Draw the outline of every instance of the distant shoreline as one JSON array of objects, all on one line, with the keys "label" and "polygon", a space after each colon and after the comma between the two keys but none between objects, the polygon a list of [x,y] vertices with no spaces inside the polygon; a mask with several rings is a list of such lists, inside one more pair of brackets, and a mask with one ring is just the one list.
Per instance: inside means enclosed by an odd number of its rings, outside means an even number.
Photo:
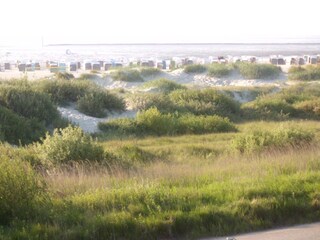
[{"label": "distant shoreline", "polygon": [[46,47],[57,46],[104,46],[115,45],[113,46],[120,45],[118,46],[125,45],[134,45],[138,46],[145,45],[164,45],[162,46],[171,45],[183,45],[181,46],[188,45],[319,45],[320,43],[320,42],[315,42],[311,43],[309,42],[305,43],[301,42],[294,43],[290,42],[286,43],[283,42],[279,43],[275,42],[271,43],[232,43],[228,42],[230,43],[82,43],[84,44],[78,43],[75,44],[71,43],[51,44],[47,44],[43,45]]}]

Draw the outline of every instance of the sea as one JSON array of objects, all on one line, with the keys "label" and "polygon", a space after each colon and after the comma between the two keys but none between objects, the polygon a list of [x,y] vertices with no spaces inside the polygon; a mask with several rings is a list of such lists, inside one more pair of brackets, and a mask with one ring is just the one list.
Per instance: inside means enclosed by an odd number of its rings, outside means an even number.
[{"label": "sea", "polygon": [[271,55],[296,56],[303,55],[316,55],[320,54],[320,38],[318,42],[270,43],[219,43],[167,44],[65,44],[37,46],[0,46],[0,62],[33,61],[67,61],[102,60],[106,61],[112,59],[170,59],[174,57],[178,57],[182,58],[187,57],[206,58],[210,56],[246,56],[267,57]]}]

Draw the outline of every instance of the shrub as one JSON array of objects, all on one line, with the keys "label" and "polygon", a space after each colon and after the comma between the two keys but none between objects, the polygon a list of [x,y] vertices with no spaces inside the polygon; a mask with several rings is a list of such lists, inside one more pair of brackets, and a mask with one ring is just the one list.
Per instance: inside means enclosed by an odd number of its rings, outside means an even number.
[{"label": "shrub", "polygon": [[142,82],[143,80],[143,79],[139,71],[138,70],[126,69],[120,69],[118,70],[113,71],[109,74],[111,74],[111,78],[116,81],[134,82]]},{"label": "shrub", "polygon": [[232,65],[221,64],[215,63],[216,64],[211,64],[208,68],[208,75],[212,77],[216,77],[218,78],[225,77],[231,74],[234,69]]},{"label": "shrub", "polygon": [[154,158],[154,156],[150,153],[134,145],[130,144],[126,144],[122,146],[115,152],[115,154],[119,160],[117,161],[122,161],[122,163],[128,163],[125,165],[132,165],[138,163],[144,163],[151,162]]},{"label": "shrub", "polygon": [[55,73],[55,78],[58,79],[63,80],[67,80],[74,79],[75,78],[73,74],[65,72],[64,73],[60,72],[56,72],[58,73]]},{"label": "shrub", "polygon": [[224,118],[216,115],[210,116],[196,116],[191,114],[187,114],[180,117],[179,116],[178,133],[181,134],[200,134],[209,133],[230,132],[235,131],[237,130],[234,124],[232,124],[228,118]]},{"label": "shrub", "polygon": [[62,105],[66,104],[70,102],[75,102],[79,99],[78,98],[82,96],[91,89],[97,87],[95,84],[88,81],[82,80],[72,80],[68,81],[64,80],[45,80],[35,83],[33,87],[39,91],[49,94],[49,95],[53,102],[57,104]]},{"label": "shrub", "polygon": [[48,160],[54,163],[67,163],[73,161],[99,161],[103,159],[103,148],[95,143],[90,136],[84,133],[82,129],[78,127],[69,126],[64,129],[55,129],[51,137],[48,132],[44,140],[43,138],[42,144],[36,144],[39,151],[41,159]]},{"label": "shrub", "polygon": [[161,70],[157,68],[153,68],[149,67],[150,68],[141,68],[140,71],[142,77],[153,77],[158,75],[162,73],[162,71]]},{"label": "shrub", "polygon": [[166,79],[162,78],[162,79],[153,80],[145,83],[143,86],[143,87],[148,88],[156,88],[158,91],[166,93],[172,92],[172,91],[180,89],[186,89],[186,87],[173,81]]},{"label": "shrub", "polygon": [[28,144],[32,142],[40,139],[40,137],[44,136],[46,130],[44,125],[40,122],[35,119],[28,119],[19,115],[8,109],[0,106],[0,136],[1,136],[0,140],[7,141],[8,143],[17,145],[22,144]]},{"label": "shrub", "polygon": [[281,68],[278,67],[270,64],[259,64],[245,63],[241,62],[243,63],[237,63],[236,66],[243,77],[247,79],[273,79],[279,76],[280,72],[281,72]]},{"label": "shrub", "polygon": [[281,148],[291,146],[293,147],[302,146],[309,143],[314,139],[314,135],[311,133],[301,129],[289,128],[285,128],[281,127],[271,132],[265,131],[254,131],[253,133],[240,136],[236,138],[233,142],[233,147],[240,152],[244,153],[245,152],[249,152],[260,151],[271,147],[280,149]]},{"label": "shrub", "polygon": [[162,93],[154,93],[156,94],[150,93],[145,93],[143,94],[135,94],[128,98],[127,100],[127,104],[132,108],[138,110],[146,110],[152,107],[156,107],[160,112],[166,113],[178,111],[183,111],[182,109],[170,100],[168,96]]},{"label": "shrub", "polygon": [[96,72],[93,73],[82,73],[79,77],[79,79],[86,80],[93,80],[98,78],[100,77],[95,74]]},{"label": "shrub", "polygon": [[302,117],[306,116],[311,117],[320,117],[320,99],[315,99],[311,100],[308,100],[296,103],[294,106],[297,110],[305,114]]},{"label": "shrub", "polygon": [[100,117],[105,116],[105,112],[114,110],[121,111],[125,109],[125,104],[123,100],[115,95],[110,93],[106,90],[101,89],[100,87],[93,83],[88,81],[74,80],[67,81],[63,80],[59,80],[55,81],[43,81],[34,87],[42,91],[48,93],[53,101],[59,104],[66,104],[70,102],[77,102],[77,105],[80,111],[91,116]]},{"label": "shrub", "polygon": [[79,98],[77,102],[77,106],[80,112],[84,113],[91,116],[98,117],[105,117],[106,115],[106,110],[112,111],[113,110],[122,111],[125,109],[125,105],[123,100],[119,98],[115,95],[111,94],[106,91],[97,89],[87,93],[83,96]]},{"label": "shrub", "polygon": [[239,113],[240,107],[238,103],[231,98],[215,90],[211,89],[207,89],[205,90],[178,90],[170,93],[169,97],[172,102],[180,108],[185,110],[196,115],[216,115],[225,116],[233,118]]},{"label": "shrub", "polygon": [[114,120],[110,122],[100,123],[99,125],[99,129],[106,132],[114,132],[139,135],[159,135],[157,136],[166,135],[189,134],[197,134],[219,132],[225,132],[236,131],[236,127],[229,120],[229,119],[218,116],[197,116],[190,114],[185,115],[173,114],[163,114],[158,109],[153,107],[145,111],[139,112],[136,118],[131,120],[121,119]]},{"label": "shrub", "polygon": [[288,79],[293,80],[301,80],[305,81],[320,80],[320,66],[308,66],[304,67],[291,67],[289,70],[288,75]]},{"label": "shrub", "polygon": [[245,118],[266,119],[279,120],[283,120],[289,118],[287,117],[292,117],[297,116],[297,112],[293,106],[282,99],[269,97],[270,98],[259,98],[253,102],[243,105],[244,115]]},{"label": "shrub", "polygon": [[46,125],[49,125],[53,119],[59,118],[59,114],[55,105],[51,101],[48,95],[34,90],[27,86],[2,85],[0,88],[0,105],[1,105],[24,117],[28,118],[32,118],[36,119],[40,121],[44,121]]},{"label": "shrub", "polygon": [[203,65],[199,64],[191,64],[193,65],[189,65],[185,66],[184,71],[184,72],[189,74],[190,73],[203,73],[207,71],[207,67]]},{"label": "shrub", "polygon": [[137,123],[134,119],[124,118],[122,119],[117,119],[106,122],[100,122],[98,125],[99,129],[104,132],[108,132],[112,134],[113,135],[116,133],[120,135],[124,135],[139,134],[140,130],[138,127]]},{"label": "shrub", "polygon": [[6,154],[7,150],[5,146],[1,144],[0,159],[0,225],[9,225],[14,220],[29,220],[36,215],[35,209],[39,209],[39,204],[41,204],[41,199],[45,198],[44,189],[44,185],[41,180],[32,169],[29,164],[18,159],[11,159],[11,157]]}]

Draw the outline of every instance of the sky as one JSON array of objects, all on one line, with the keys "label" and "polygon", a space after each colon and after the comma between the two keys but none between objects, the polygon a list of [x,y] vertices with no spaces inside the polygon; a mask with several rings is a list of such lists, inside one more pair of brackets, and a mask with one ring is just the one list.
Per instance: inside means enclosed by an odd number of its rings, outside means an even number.
[{"label": "sky", "polygon": [[0,45],[41,45],[42,37],[45,44],[52,44],[75,43],[79,44],[102,43],[206,43],[229,42],[262,42],[287,41],[291,39],[309,39],[320,38],[320,31],[318,13],[320,3],[319,0],[228,0],[133,0],[92,0],[88,1],[76,0],[16,0],[12,1],[1,1],[0,6]]}]

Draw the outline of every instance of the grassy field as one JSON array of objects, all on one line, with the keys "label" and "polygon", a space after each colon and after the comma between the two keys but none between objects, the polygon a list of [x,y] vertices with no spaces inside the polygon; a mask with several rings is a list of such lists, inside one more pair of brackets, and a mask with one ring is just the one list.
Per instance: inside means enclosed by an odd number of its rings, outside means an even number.
[{"label": "grassy field", "polygon": [[[276,122],[252,122],[238,125],[239,132],[188,136],[103,141],[98,144],[108,153],[118,157],[124,163],[104,167],[98,162],[78,162],[71,165],[57,166],[40,175],[45,184],[44,193],[46,197],[39,202],[35,210],[35,216],[16,218],[0,228],[1,239],[153,239],[184,238],[193,239],[203,236],[215,236],[262,229],[279,226],[315,221],[320,219],[320,154],[318,142],[320,135],[320,124],[315,121],[292,121],[282,123],[283,126],[288,126],[314,133],[315,139],[310,143],[298,146],[292,145],[281,148],[267,148],[263,151],[241,154],[233,147],[233,140],[244,134],[249,134],[258,129],[271,132],[280,125]],[[37,196],[33,201],[39,200]]]},{"label": "grassy field", "polygon": [[[159,88],[159,92],[132,95],[105,91],[87,80],[66,79],[28,83],[24,81],[0,83],[0,239],[183,239],[195,239],[206,236],[220,236],[320,220],[320,138],[319,105],[320,88],[318,84],[308,83],[283,89],[261,88],[246,89],[236,88],[192,90],[164,79],[151,82],[151,86]],[[57,112],[57,105],[77,102],[79,109],[82,104],[95,115],[101,110],[114,108],[123,109],[125,101],[140,111],[134,119],[124,119],[102,124],[106,131],[90,136],[84,133],[79,127],[68,125]],[[234,94],[244,94],[253,101],[242,104],[233,100]],[[92,108],[98,103],[103,103],[100,110]]]}]

